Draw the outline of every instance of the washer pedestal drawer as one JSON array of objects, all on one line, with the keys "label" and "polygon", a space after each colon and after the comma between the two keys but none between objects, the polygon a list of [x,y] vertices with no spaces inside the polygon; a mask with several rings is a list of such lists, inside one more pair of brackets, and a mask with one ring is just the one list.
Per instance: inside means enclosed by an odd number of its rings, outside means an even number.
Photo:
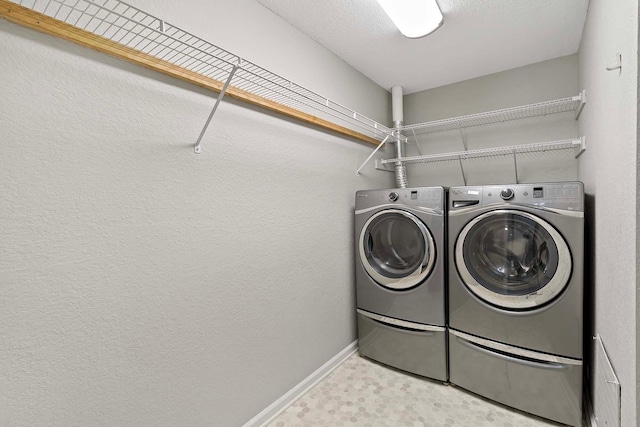
[{"label": "washer pedestal drawer", "polygon": [[467,335],[456,331],[449,331],[450,381],[454,384],[485,397],[517,409],[545,418],[574,426],[582,426],[581,404],[582,400],[582,368],[581,361],[538,353],[538,357],[534,358],[534,352],[517,348]]},{"label": "washer pedestal drawer", "polygon": [[[447,381],[446,333],[444,327],[437,327],[425,325],[415,325],[415,329],[409,322],[394,322],[402,325],[393,324],[385,320],[395,320],[377,316],[379,320],[358,312],[357,316],[359,344],[359,353],[363,356],[401,370],[438,380]],[[427,328],[432,330],[417,329],[419,328]]]}]

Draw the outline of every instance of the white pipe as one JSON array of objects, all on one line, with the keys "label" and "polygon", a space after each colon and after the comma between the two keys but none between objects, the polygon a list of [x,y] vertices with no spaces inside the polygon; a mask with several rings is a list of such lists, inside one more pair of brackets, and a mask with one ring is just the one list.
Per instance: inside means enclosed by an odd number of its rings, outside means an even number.
[{"label": "white pipe", "polygon": [[392,98],[392,118],[394,127],[402,126],[403,122],[403,86],[395,86],[391,88]]},{"label": "white pipe", "polygon": [[[392,98],[392,114],[393,126],[399,135],[399,127],[403,125],[403,90],[402,86],[395,86],[391,88]],[[395,165],[396,184],[398,188],[407,188],[407,181],[406,166],[399,160]],[[395,141],[396,147],[396,158],[402,158],[403,156],[402,144],[400,140]]]}]

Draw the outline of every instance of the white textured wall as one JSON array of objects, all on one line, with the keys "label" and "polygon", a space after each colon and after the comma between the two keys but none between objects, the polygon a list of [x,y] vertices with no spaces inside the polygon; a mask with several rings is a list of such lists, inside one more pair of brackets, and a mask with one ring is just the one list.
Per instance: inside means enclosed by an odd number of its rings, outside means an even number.
[{"label": "white textured wall", "polygon": [[[227,99],[220,107],[204,140],[204,155],[195,155],[192,147],[213,104],[213,94],[187,84],[0,20],[0,279],[2,294],[0,301],[0,425],[113,426],[242,425],[355,339],[353,275],[352,211],[356,189],[392,187],[392,175],[367,168],[359,179],[353,173],[374,147],[351,141]],[[319,90],[334,91],[336,81],[361,89],[341,93],[343,103],[385,121],[388,94],[251,1],[206,2],[134,2],[154,8],[153,12],[215,42],[218,38],[239,43],[231,48],[244,57],[288,55],[277,61],[281,74],[293,69],[291,79],[303,76]],[[236,27],[237,40],[223,30]]]},{"label": "white textured wall", "polygon": [[[408,95],[404,98],[405,124],[413,124],[574,96],[581,92],[577,82],[578,66],[577,55],[571,55]],[[564,113],[541,118],[529,119],[465,129],[468,149],[475,149],[567,139],[579,137],[574,113]],[[520,182],[553,181],[575,180],[577,175],[577,163],[572,152],[567,151],[518,155],[518,170]],[[469,160],[464,162],[468,185],[515,182],[515,168],[512,156],[498,158]],[[463,179],[458,161],[408,165],[409,186],[429,185],[463,185]],[[418,135],[418,142],[422,154],[429,154],[464,150],[460,131],[448,131],[425,135]],[[414,138],[410,136],[407,153],[412,155],[418,154]]]},{"label": "white textured wall", "polygon": [[[579,177],[585,184],[592,208],[588,219],[591,244],[587,258],[593,261],[586,266],[587,277],[595,277],[595,332],[600,334],[622,386],[622,425],[626,427],[636,426],[636,321],[637,245],[636,236],[637,156],[638,2],[634,0],[621,0],[617,1],[591,0],[579,54],[580,85],[587,89],[588,101],[579,123],[580,132],[587,136],[588,149],[579,161]],[[616,52],[623,53],[623,71],[606,71],[606,66],[615,63]],[[595,389],[596,399],[605,391]]]}]

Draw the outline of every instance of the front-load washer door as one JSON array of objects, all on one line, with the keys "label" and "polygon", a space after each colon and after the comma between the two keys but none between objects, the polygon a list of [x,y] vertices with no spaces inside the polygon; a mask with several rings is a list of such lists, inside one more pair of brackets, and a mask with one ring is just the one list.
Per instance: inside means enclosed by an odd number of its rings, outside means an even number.
[{"label": "front-load washer door", "polygon": [[455,263],[461,278],[470,292],[483,301],[499,308],[509,310],[529,310],[541,307],[560,295],[567,285],[572,271],[572,259],[567,243],[554,227],[542,219],[529,213],[515,210],[506,209],[487,212],[475,218],[466,225],[460,233],[455,245]]},{"label": "front-load washer door", "polygon": [[360,237],[359,245],[360,259],[366,271],[372,279],[382,286],[395,290],[408,290],[422,283],[429,275],[433,268],[436,254],[433,237],[424,223],[414,215],[409,212],[398,209],[388,209],[375,214],[364,224]]}]

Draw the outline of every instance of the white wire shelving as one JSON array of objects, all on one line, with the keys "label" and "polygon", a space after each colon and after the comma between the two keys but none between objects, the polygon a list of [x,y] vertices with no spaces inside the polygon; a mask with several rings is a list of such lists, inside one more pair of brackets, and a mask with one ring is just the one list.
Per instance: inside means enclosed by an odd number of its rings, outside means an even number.
[{"label": "white wire shelving", "polygon": [[[177,68],[177,74],[184,72],[221,83],[214,89],[220,92],[218,102],[225,93],[279,111],[273,105],[286,107],[285,112],[291,109],[303,113],[302,120],[323,126],[323,121],[331,123],[363,135],[379,142],[386,138],[407,140],[404,136],[394,135],[393,130],[347,107],[331,100],[201,38],[124,2],[116,0],[0,0],[4,4],[16,4],[56,20],[50,27],[54,27],[60,22],[95,35],[99,43],[115,44],[144,55],[141,61],[131,60],[147,67],[144,58],[151,57],[166,65]],[[57,33],[55,28],[53,33],[67,39],[77,41],[72,37]],[[197,153],[200,145],[200,137],[196,146]],[[10,19],[6,13],[5,18]]]},{"label": "white wire shelving", "polygon": [[[0,15],[6,19],[94,48],[148,67],[214,89],[220,93],[195,145],[195,152],[201,152],[201,140],[221,100],[225,93],[308,122],[377,143],[378,147],[365,163],[387,142],[399,140],[407,143],[407,135],[427,134],[572,111],[579,116],[586,101],[585,93],[572,97],[441,120],[404,126],[392,129],[268,70],[259,66],[150,14],[119,0],[0,0]],[[418,163],[473,158],[576,148],[576,157],[584,151],[584,138],[569,143],[562,141],[394,159],[382,160],[383,165],[395,162]],[[24,12],[6,7],[12,3],[39,15],[23,17]],[[38,16],[51,19],[46,29]],[[290,112],[300,112],[299,117]],[[81,34],[73,33],[76,28]]]},{"label": "white wire shelving", "polygon": [[402,157],[403,158],[384,159],[379,162],[383,165],[392,164],[401,161],[406,164],[427,163],[447,161],[460,161],[488,157],[493,157],[531,153],[545,152],[563,150],[573,150],[576,158],[579,157],[586,148],[585,141],[585,137],[580,138],[518,145],[453,152],[427,155]]},{"label": "white wire shelving", "polygon": [[385,165],[399,163],[407,164],[428,163],[454,161],[458,163],[463,180],[465,185],[467,185],[467,178],[464,165],[466,160],[491,157],[504,157],[508,156],[512,157],[516,183],[520,183],[520,178],[518,168],[518,155],[533,153],[539,153],[563,150],[572,150],[575,158],[577,158],[586,150],[585,136],[578,138],[544,142],[518,145],[470,150],[427,155],[412,156],[390,159],[384,159],[380,161],[381,166],[378,166],[378,160],[375,168],[391,172]]},{"label": "white wire shelving", "polygon": [[387,159],[376,160],[376,168],[380,170],[391,171],[386,165],[393,164],[410,164],[458,161],[466,185],[466,177],[464,167],[464,160],[492,157],[512,156],[515,170],[516,181],[519,181],[517,156],[523,154],[567,150],[572,150],[576,159],[586,150],[585,137],[554,141],[470,150],[466,150],[467,146],[463,129],[473,127],[568,112],[575,112],[575,120],[579,118],[586,102],[586,92],[582,91],[579,95],[571,97],[486,112],[435,121],[403,126],[397,129],[407,135],[410,131],[418,145],[417,135],[456,130],[460,131],[465,150],[461,151]]},{"label": "white wire shelving", "polygon": [[571,97],[503,109],[457,117],[403,126],[399,129],[406,134],[410,132],[415,135],[420,134],[426,134],[466,128],[536,117],[572,111],[576,113],[576,119],[578,118],[586,102],[586,95],[584,90],[578,96]]}]

